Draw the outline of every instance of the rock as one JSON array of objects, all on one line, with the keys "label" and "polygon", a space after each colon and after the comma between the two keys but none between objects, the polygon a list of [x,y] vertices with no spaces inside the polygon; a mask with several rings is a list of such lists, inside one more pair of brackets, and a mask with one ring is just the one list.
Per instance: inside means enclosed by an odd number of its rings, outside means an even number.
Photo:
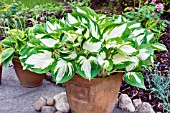
[{"label": "rock", "polygon": [[120,108],[126,111],[130,112],[134,112],[135,110],[135,109],[134,105],[133,105],[131,100],[127,94],[121,94],[119,98],[118,105]]},{"label": "rock", "polygon": [[150,104],[146,102],[143,102],[140,108],[136,110],[136,113],[155,113],[155,112]]},{"label": "rock", "polygon": [[141,99],[135,99],[133,100],[133,104],[137,110],[138,109],[141,107],[142,103]]},{"label": "rock", "polygon": [[116,108],[118,105],[118,98],[117,98],[115,106]]},{"label": "rock", "polygon": [[66,92],[61,92],[63,93],[58,94],[53,97],[55,100],[55,107],[58,111],[65,112],[69,112],[70,111],[70,107],[69,104],[67,100]]},{"label": "rock", "polygon": [[56,110],[55,107],[51,106],[43,106],[41,109],[41,113],[55,113]]},{"label": "rock", "polygon": [[41,97],[35,102],[34,107],[36,111],[41,111],[41,108],[46,105],[46,99],[43,97]]},{"label": "rock", "polygon": [[58,112],[54,112],[57,113],[63,113],[60,111],[56,111]]},{"label": "rock", "polygon": [[54,98],[50,98],[48,99],[47,100],[47,105],[52,106],[56,103],[55,102]]}]

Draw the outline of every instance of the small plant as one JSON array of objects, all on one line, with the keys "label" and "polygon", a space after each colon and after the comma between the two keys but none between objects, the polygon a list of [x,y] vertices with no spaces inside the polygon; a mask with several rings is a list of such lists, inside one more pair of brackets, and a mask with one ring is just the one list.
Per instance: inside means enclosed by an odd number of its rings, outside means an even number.
[{"label": "small plant", "polygon": [[19,53],[22,49],[22,47],[26,44],[27,38],[27,37],[24,33],[23,31],[17,29],[14,29],[10,30],[6,32],[7,36],[7,37],[0,42],[0,46],[1,45],[3,46],[3,50],[1,54],[2,55],[0,61],[1,64],[3,62],[5,67],[7,67],[14,57],[15,58],[19,58]]},{"label": "small plant", "polygon": [[[165,29],[169,23],[167,20],[162,20],[161,17],[161,13],[162,15],[164,11],[164,7],[163,4],[160,3],[156,4],[156,0],[151,0],[153,1],[149,3],[149,0],[147,0],[143,6],[142,7],[138,7],[137,9],[137,6],[134,10],[126,12],[124,14],[126,18],[132,21],[140,22],[142,26],[143,27],[149,29],[147,30],[151,30],[151,32],[156,33],[157,37],[156,39],[158,40],[161,35],[163,35],[163,33],[161,32],[165,31]],[[127,11],[127,8],[126,9]]]},{"label": "small plant", "polygon": [[164,112],[168,112],[169,113],[170,111],[169,97],[170,91],[169,92],[170,82],[170,70],[169,68],[169,73],[167,77],[165,77],[159,73],[157,70],[157,66],[160,64],[158,64],[155,69],[154,74],[152,74],[149,76],[147,76],[147,80],[149,84],[149,90],[151,91],[150,93],[155,97],[163,101],[164,111]]}]

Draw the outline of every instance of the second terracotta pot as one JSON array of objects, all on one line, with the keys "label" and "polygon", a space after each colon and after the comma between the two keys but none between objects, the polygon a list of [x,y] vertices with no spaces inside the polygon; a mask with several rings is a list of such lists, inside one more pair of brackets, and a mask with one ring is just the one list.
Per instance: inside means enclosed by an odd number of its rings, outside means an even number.
[{"label": "second terracotta pot", "polygon": [[25,87],[32,88],[37,87],[42,85],[43,80],[45,76],[45,74],[39,74],[32,72],[28,70],[23,70],[23,68],[19,60],[17,59],[13,59],[14,68],[18,78],[19,78],[20,84]]},{"label": "second terracotta pot", "polygon": [[117,100],[118,95],[121,83],[123,77],[123,73],[119,73],[116,75],[104,78],[97,78],[93,79],[90,81],[81,77],[77,76],[75,76],[69,81],[65,84],[66,86],[66,91],[68,99],[68,101],[70,105],[72,113],[112,113]]}]

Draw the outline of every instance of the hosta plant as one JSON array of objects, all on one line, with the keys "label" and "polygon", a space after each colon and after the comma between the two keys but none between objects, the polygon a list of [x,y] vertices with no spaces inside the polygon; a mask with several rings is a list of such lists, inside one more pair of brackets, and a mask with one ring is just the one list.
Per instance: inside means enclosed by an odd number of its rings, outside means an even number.
[{"label": "hosta plant", "polygon": [[104,77],[112,75],[117,72],[123,72],[125,81],[130,84],[141,88],[145,88],[144,81],[142,73],[143,69],[148,67],[148,66],[152,65],[155,57],[154,50],[166,50],[166,47],[162,44],[158,43],[154,43],[154,34],[147,30],[141,27],[141,24],[129,21],[125,18],[119,15],[113,15],[113,17],[106,17],[106,15],[101,14],[97,14],[91,9],[87,7],[76,8],[76,11],[69,14],[64,18],[60,20],[52,20],[44,24],[37,27],[30,28],[29,36],[33,38],[27,42],[27,46],[24,47],[23,51],[20,52],[20,59],[24,68],[25,68],[37,73],[45,73],[51,71],[53,79],[58,83],[62,83],[67,81],[71,79],[74,75],[78,75],[90,80],[96,77]]},{"label": "hosta plant", "polygon": [[7,67],[14,57],[15,58],[19,58],[19,53],[22,49],[22,48],[26,43],[27,38],[24,32],[17,29],[13,29],[8,31],[7,30],[6,35],[8,35],[5,39],[0,42],[1,46],[3,46],[3,49],[1,55],[0,63],[4,63],[4,67],[5,66]]}]

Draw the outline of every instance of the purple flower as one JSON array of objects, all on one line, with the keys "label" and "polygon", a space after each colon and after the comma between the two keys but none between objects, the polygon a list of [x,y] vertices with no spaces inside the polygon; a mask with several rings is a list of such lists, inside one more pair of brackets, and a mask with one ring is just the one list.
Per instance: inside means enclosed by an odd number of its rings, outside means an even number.
[{"label": "purple flower", "polygon": [[146,0],[145,4],[148,4],[149,2],[149,0]]},{"label": "purple flower", "polygon": [[156,2],[156,0],[152,0],[152,2]]},{"label": "purple flower", "polygon": [[158,3],[156,6],[156,10],[159,12],[161,12],[162,11],[164,6],[163,5],[162,3]]},{"label": "purple flower", "polygon": [[155,14],[155,12],[152,12],[152,16],[156,15]]}]

